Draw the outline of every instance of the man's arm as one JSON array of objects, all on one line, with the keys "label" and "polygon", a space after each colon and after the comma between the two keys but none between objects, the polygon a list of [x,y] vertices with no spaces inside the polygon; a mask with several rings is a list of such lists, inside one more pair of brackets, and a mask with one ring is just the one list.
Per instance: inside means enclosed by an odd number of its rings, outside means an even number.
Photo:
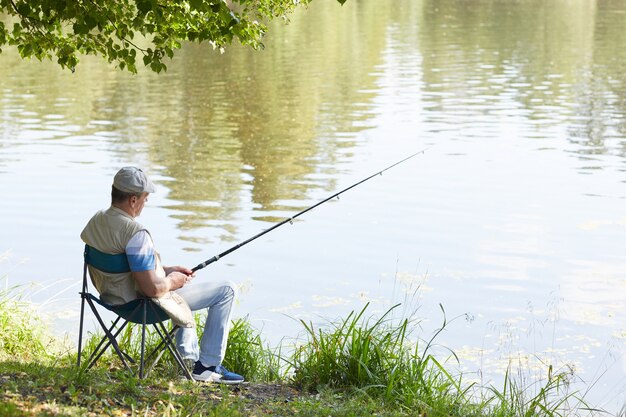
[{"label": "man's arm", "polygon": [[126,252],[133,278],[137,283],[142,293],[148,297],[157,298],[182,287],[187,281],[191,279],[192,271],[187,268],[177,266],[164,268],[166,274],[165,278],[159,277],[156,273],[156,259],[152,240],[149,234],[146,230],[141,230],[134,235],[129,241],[126,247]]},{"label": "man's arm", "polygon": [[176,270],[171,272],[164,278],[158,277],[154,269],[146,271],[132,272],[133,277],[137,283],[142,293],[151,298],[157,298],[184,286],[186,282],[190,280],[191,276]]}]

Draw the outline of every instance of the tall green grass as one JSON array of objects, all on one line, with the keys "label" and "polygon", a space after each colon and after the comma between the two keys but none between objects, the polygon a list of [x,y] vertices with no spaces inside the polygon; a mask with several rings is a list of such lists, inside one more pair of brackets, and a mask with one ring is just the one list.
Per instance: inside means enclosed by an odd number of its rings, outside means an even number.
[{"label": "tall green grass", "polygon": [[0,290],[0,360],[13,360],[17,358],[26,361],[40,360],[49,358],[58,347],[54,339],[47,334],[45,324],[33,309],[33,305],[22,300],[18,286]]},{"label": "tall green grass", "polygon": [[570,391],[571,369],[556,372],[548,365],[548,378],[530,383],[525,380],[521,372],[517,375],[510,371],[505,375],[503,388],[481,387],[474,383],[467,384],[463,380],[463,374],[452,374],[445,365],[447,360],[459,361],[452,351],[449,358],[438,358],[430,351],[435,339],[448,325],[443,308],[443,321],[441,326],[430,339],[421,343],[415,343],[416,335],[411,334],[411,322],[408,318],[397,322],[388,319],[397,305],[391,308],[379,318],[366,317],[367,304],[361,311],[350,313],[347,317],[325,327],[316,327],[311,323],[302,322],[307,340],[298,347],[290,360],[295,368],[293,381],[307,389],[318,390],[324,387],[362,392],[391,406],[411,410],[419,415],[516,417],[575,416],[592,411],[578,394]]},{"label": "tall green grass", "polygon": [[412,343],[409,338],[411,322],[408,318],[394,324],[388,317],[398,305],[394,306],[379,318],[365,317],[368,304],[361,311],[350,313],[346,318],[331,324],[326,328],[315,328],[313,324],[301,322],[306,331],[307,341],[297,348],[292,359],[295,370],[294,381],[307,389],[317,389],[323,386],[342,389],[356,389],[394,405],[408,408],[416,408],[421,412],[429,411],[439,408],[458,408],[465,400],[464,391],[459,380],[454,378],[429,351],[430,342],[421,352],[419,344]]},{"label": "tall green grass", "polygon": [[[259,382],[276,381],[295,384],[308,392],[323,392],[329,389],[344,392],[358,393],[397,409],[429,416],[557,417],[576,416],[582,412],[592,411],[576,393],[569,392],[570,369],[556,372],[550,366],[546,380],[527,381],[521,372],[516,374],[512,368],[506,373],[502,387],[481,387],[474,383],[465,383],[462,374],[454,374],[449,369],[447,361],[459,361],[452,351],[446,358],[437,357],[431,350],[439,334],[449,325],[443,309],[443,319],[440,327],[430,339],[421,342],[413,332],[415,322],[410,319],[392,319],[394,310],[398,308],[399,303],[378,317],[366,315],[369,305],[350,313],[343,319],[319,327],[303,321],[304,337],[289,353],[283,348],[272,349],[264,343],[259,333],[245,317],[232,322],[226,357],[224,361],[225,366],[245,376],[248,381]],[[121,339],[121,347],[129,353],[137,356],[139,349],[138,333],[128,328]],[[166,376],[175,368],[171,360],[166,356],[160,365],[159,375]],[[115,356],[109,353],[104,359],[108,367],[121,367]],[[153,335],[147,340],[148,350],[158,342]],[[202,331],[203,316],[197,315],[199,337]],[[87,345],[94,346],[95,335]]]},{"label": "tall green grass", "polygon": [[573,375],[571,369],[563,369],[555,372],[552,366],[548,364],[547,375],[546,379],[538,379],[533,382],[528,381],[519,369],[516,376],[510,366],[505,375],[502,388],[489,387],[483,401],[489,405],[489,410],[496,416],[522,416],[526,417],[535,416],[564,416],[577,415],[581,412],[602,412],[599,410],[590,408],[577,392],[570,392],[570,381]]},{"label": "tall green grass", "polygon": [[[397,305],[378,316],[368,314],[369,304],[360,310],[351,312],[345,318],[320,326],[301,321],[305,334],[293,348],[271,348],[263,342],[261,335],[245,317],[232,322],[225,363],[228,368],[245,376],[248,381],[257,382],[275,381],[298,386],[305,392],[320,393],[325,397],[363,398],[363,404],[381,404],[381,410],[391,409],[398,414],[425,416],[530,417],[567,417],[599,412],[591,409],[577,393],[570,391],[571,369],[555,370],[547,364],[547,377],[530,381],[511,367],[505,376],[502,387],[483,387],[463,381],[463,374],[451,372],[449,361],[459,361],[452,351],[447,357],[439,357],[431,350],[437,337],[449,325],[442,307],[443,319],[440,327],[430,339],[422,340],[415,333],[415,322],[408,318],[393,318]],[[10,291],[2,291],[0,295],[0,361],[24,361],[36,369],[45,369],[32,364],[46,360],[50,363],[63,364],[66,373],[62,375],[70,399],[78,402],[84,385],[92,386],[96,383],[84,373],[74,372],[75,354],[66,355],[64,360],[55,357],[44,326],[29,304]],[[141,386],[146,383],[123,372],[116,374],[116,393],[130,400],[146,393]],[[130,327],[121,337],[121,347],[133,356],[139,353],[139,334]],[[122,368],[116,356],[109,352],[99,362],[94,371],[100,374]],[[179,379],[176,370],[166,354],[153,378]],[[87,354],[93,348],[102,335],[95,332],[86,343]],[[158,341],[154,335],[149,335],[147,343],[149,351]],[[197,315],[198,333],[202,332],[203,316]],[[40,377],[42,385],[53,376],[51,372]],[[191,408],[198,406],[195,399]]]},{"label": "tall green grass", "polygon": [[273,349],[263,341],[260,332],[254,328],[246,318],[241,318],[232,322],[228,342],[224,364],[227,368],[236,370],[243,375],[249,380],[263,382],[272,382],[284,379],[285,373],[284,360],[281,355],[281,347]]}]

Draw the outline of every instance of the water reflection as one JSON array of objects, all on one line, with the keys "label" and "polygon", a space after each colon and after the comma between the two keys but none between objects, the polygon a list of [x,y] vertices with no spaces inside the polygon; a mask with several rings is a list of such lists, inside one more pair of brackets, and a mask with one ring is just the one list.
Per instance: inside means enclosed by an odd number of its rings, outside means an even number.
[{"label": "water reflection", "polygon": [[567,126],[568,140],[576,146],[573,151],[582,157],[580,171],[599,166],[590,156],[608,153],[623,156],[624,140],[625,87],[623,77],[614,77],[625,70],[626,54],[621,46],[626,40],[626,17],[621,3],[613,1],[603,2],[584,1],[574,3],[563,1],[546,3],[541,1],[503,2],[425,1],[423,5],[424,18],[421,22],[418,47],[422,54],[424,93],[429,103],[424,110],[432,114],[426,118],[437,126],[453,119],[480,136],[489,125],[512,124],[517,135],[541,139],[552,136],[551,131]]},{"label": "water reflection", "polygon": [[[148,92],[141,114],[155,123],[146,123],[142,140],[146,142],[151,159],[162,166],[162,174],[173,179],[166,183],[170,189],[169,198],[183,203],[174,207],[182,231],[192,231],[204,226],[221,226],[226,234],[235,235],[235,230],[227,225],[242,205],[252,204],[258,220],[274,221],[304,207],[298,201],[307,200],[312,190],[333,190],[336,171],[341,168],[341,161],[355,145],[355,134],[367,127],[368,103],[374,95],[374,78],[370,75],[379,58],[374,38],[382,48],[382,23],[370,28],[366,37],[347,37],[349,23],[359,11],[357,7],[354,12],[335,15],[328,9],[319,11],[319,16],[295,17],[293,24],[300,24],[300,30],[276,30],[270,47],[261,55],[239,48],[233,48],[223,55],[216,55],[198,47],[187,46],[164,79],[153,80],[154,98]],[[338,28],[321,34],[323,48],[303,48],[310,33],[305,26],[325,18],[329,28]],[[342,141],[328,140],[337,133],[342,135]],[[127,96],[111,107],[119,109]],[[163,102],[162,89],[167,89],[167,100]]]},{"label": "water reflection", "polygon": [[[372,105],[367,105],[375,94],[373,70],[379,61],[386,22],[372,19],[373,4],[357,6],[343,13],[321,8],[294,17],[292,24],[299,30],[274,30],[270,47],[261,54],[233,46],[225,55],[218,55],[204,47],[188,45],[163,77],[145,73],[135,76],[112,71],[87,57],[75,75],[62,72],[50,63],[34,64],[18,75],[10,70],[17,62],[16,54],[6,53],[14,63],[1,67],[0,74],[12,89],[27,89],[30,94],[17,97],[4,94],[5,120],[13,121],[17,114],[18,124],[8,123],[3,132],[12,145],[25,141],[70,136],[79,129],[81,136],[97,136],[110,151],[120,156],[141,154],[159,167],[173,204],[168,207],[178,221],[182,240],[203,244],[209,241],[192,232],[204,227],[214,227],[222,230],[219,239],[232,239],[237,234],[234,219],[241,207],[253,204],[256,219],[273,221],[304,206],[297,201],[306,200],[312,191],[334,189],[336,173],[356,143],[356,133],[368,127]],[[329,29],[316,34],[315,42],[308,38],[322,19]],[[37,82],[42,70],[51,73],[50,82]],[[59,115],[45,113],[61,105],[68,107]]]},{"label": "water reflection", "polygon": [[[326,10],[324,16],[314,16],[312,21],[329,18],[329,27],[336,27],[338,33],[330,31],[323,34],[329,41],[323,49],[302,49],[308,30],[276,31],[271,44],[281,46],[266,49],[263,56],[236,47],[221,56],[193,46],[186,48],[165,77],[151,80],[150,88],[132,96],[146,100],[133,113],[148,119],[140,139],[146,142],[150,158],[163,167],[162,174],[173,179],[166,183],[170,189],[169,198],[183,203],[175,206],[182,231],[231,221],[243,201],[248,199],[260,213],[257,218],[271,221],[287,212],[302,208],[297,201],[305,199],[312,189],[334,189],[334,175],[347,151],[355,145],[355,134],[367,125],[368,102],[372,96],[374,78],[369,75],[379,56],[370,41],[379,38],[376,30],[371,30],[368,37],[343,37],[344,42],[335,41],[348,28],[347,21],[355,18],[349,14],[337,16]],[[110,108],[128,112],[129,92],[113,98]],[[368,55],[342,53],[368,49]],[[329,136],[341,133],[342,141],[328,140]],[[167,90],[167,100],[163,100],[163,90]],[[207,206],[198,202],[217,202]],[[305,27],[309,20],[301,19]]]}]

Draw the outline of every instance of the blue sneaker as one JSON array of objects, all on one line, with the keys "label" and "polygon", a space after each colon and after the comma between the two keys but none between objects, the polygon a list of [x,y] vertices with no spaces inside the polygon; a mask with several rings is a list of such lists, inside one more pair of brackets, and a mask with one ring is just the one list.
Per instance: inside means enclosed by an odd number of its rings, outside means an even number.
[{"label": "blue sneaker", "polygon": [[193,379],[197,381],[210,382],[215,382],[225,384],[230,384],[232,385],[244,382],[244,378],[240,375],[229,371],[221,365],[215,366],[205,367],[200,361],[196,361],[192,374]]}]

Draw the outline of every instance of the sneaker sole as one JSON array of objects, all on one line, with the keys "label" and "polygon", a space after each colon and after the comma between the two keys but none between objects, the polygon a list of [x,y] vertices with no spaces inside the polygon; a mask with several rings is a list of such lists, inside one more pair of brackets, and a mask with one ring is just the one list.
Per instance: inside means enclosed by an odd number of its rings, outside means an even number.
[{"label": "sneaker sole", "polygon": [[[236,385],[243,384],[246,382],[244,381],[231,381],[223,380],[203,379],[199,379],[194,377],[193,379],[195,382],[206,383],[212,383],[226,385]],[[187,381],[187,379],[185,378],[181,378],[182,381]]]},{"label": "sneaker sole", "polygon": [[196,381],[200,382],[215,383],[223,384],[228,385],[235,385],[240,384],[244,382],[244,380],[228,380],[222,379],[221,375],[216,373],[212,373],[207,376],[192,374],[192,378]]},{"label": "sneaker sole", "polygon": [[214,382],[221,384],[230,385],[236,385],[244,383],[244,380],[225,380],[221,379],[217,381]]},{"label": "sneaker sole", "polygon": [[209,375],[205,376],[204,375],[206,372],[202,374],[193,374],[192,372],[192,377],[195,381],[204,382],[217,382],[221,379],[221,375],[210,371]]}]

